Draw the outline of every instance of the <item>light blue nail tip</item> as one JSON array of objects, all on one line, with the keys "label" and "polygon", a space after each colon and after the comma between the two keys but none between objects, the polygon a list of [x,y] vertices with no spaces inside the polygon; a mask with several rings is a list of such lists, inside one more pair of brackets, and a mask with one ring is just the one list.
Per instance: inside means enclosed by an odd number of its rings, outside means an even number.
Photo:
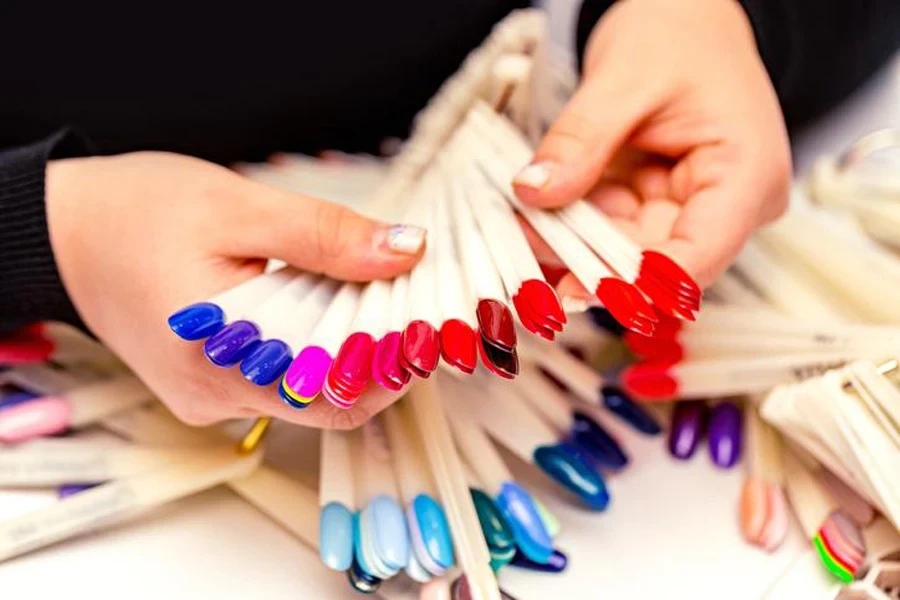
[{"label": "light blue nail tip", "polygon": [[546,563],[549,559],[553,552],[553,542],[530,495],[523,488],[512,482],[504,482],[497,497],[497,503],[512,529],[516,544],[527,557],[535,562]]},{"label": "light blue nail tip", "polygon": [[322,508],[320,515],[319,551],[322,562],[331,569],[338,571],[345,571],[350,568],[353,558],[354,535],[353,526],[353,514],[343,505],[335,502],[331,502]]},{"label": "light blue nail tip", "polygon": [[258,344],[242,362],[240,368],[242,374],[250,382],[260,386],[266,386],[280,379],[292,362],[292,355],[290,347],[283,341],[275,339],[271,339]]},{"label": "light blue nail tip", "polygon": [[421,583],[426,583],[431,580],[432,574],[419,563],[414,554],[411,554],[410,559],[405,569],[405,573],[414,581]]},{"label": "light blue nail tip", "polygon": [[204,339],[216,333],[224,326],[225,316],[223,311],[218,305],[207,302],[201,302],[186,307],[172,314],[167,321],[169,326],[173,332],[184,340],[193,341]]},{"label": "light blue nail tip", "polygon": [[409,535],[402,509],[395,499],[384,495],[380,495],[373,499],[367,507],[371,512],[374,525],[374,539],[376,551],[382,560],[391,568],[402,569],[408,564],[410,554]]},{"label": "light blue nail tip", "polygon": [[585,504],[595,510],[604,510],[609,502],[609,495],[602,477],[582,458],[583,452],[575,446],[565,443],[561,443],[551,446],[540,446],[534,452],[533,457],[536,464],[549,476],[570,491],[578,495]]},{"label": "light blue nail tip", "polygon": [[371,576],[375,577],[374,571],[366,561],[362,537],[359,513],[353,513],[353,542],[354,556],[356,564],[362,572]]},{"label": "light blue nail tip", "polygon": [[449,525],[444,511],[440,504],[428,495],[420,494],[413,500],[412,507],[415,513],[418,528],[421,533],[423,543],[431,559],[438,564],[440,569],[446,570],[454,565],[454,554]]},{"label": "light blue nail tip", "polygon": [[381,579],[389,579],[395,575],[400,569],[386,564],[379,555],[375,547],[376,538],[372,512],[368,506],[359,515],[360,544],[364,561],[371,574]]}]

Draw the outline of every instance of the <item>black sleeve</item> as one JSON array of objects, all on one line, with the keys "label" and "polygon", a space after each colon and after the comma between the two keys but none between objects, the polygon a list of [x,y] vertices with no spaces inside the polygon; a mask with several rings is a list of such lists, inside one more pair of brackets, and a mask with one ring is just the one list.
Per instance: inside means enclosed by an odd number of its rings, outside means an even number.
[{"label": "black sleeve", "polygon": [[[877,70],[900,46],[900,0],[740,0],[752,24],[760,53],[775,87],[788,125],[793,128],[811,119],[841,101]],[[583,0],[577,27],[578,56],[581,61],[588,37],[595,24],[614,0]]]},{"label": "black sleeve", "polygon": [[45,206],[45,176],[47,161],[51,158],[61,158],[88,154],[89,147],[86,140],[65,129],[30,145],[0,151],[0,334],[7,333],[21,326],[42,320],[55,320],[83,326],[64,288],[57,269],[49,236]]}]

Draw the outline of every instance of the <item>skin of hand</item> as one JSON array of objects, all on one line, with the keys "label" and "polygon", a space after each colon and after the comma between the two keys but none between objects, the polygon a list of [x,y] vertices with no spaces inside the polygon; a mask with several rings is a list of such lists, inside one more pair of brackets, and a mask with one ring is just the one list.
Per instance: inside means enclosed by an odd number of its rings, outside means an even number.
[{"label": "skin of hand", "polygon": [[[522,202],[544,207],[562,206],[582,197],[606,212],[623,231],[643,246],[664,251],[705,287],[727,268],[755,229],[778,218],[787,207],[791,172],[790,145],[777,97],[759,55],[749,19],[735,0],[618,0],[594,28],[586,48],[583,79],[577,91],[542,140],[531,163],[518,174],[513,185]],[[559,281],[560,296],[587,299],[587,291],[569,274]],[[552,264],[554,257],[532,231],[528,232],[542,261]]]},{"label": "skin of hand", "polygon": [[167,317],[179,308],[210,297],[262,272],[265,257],[277,258],[306,271],[323,273],[336,279],[359,281],[390,277],[410,269],[423,255],[426,231],[414,226],[395,226],[374,222],[338,205],[274,189],[202,160],[174,154],[144,152],[117,156],[51,161],[47,169],[46,203],[51,242],[62,280],[83,320],[100,339],[116,352],[179,418],[192,425],[204,425],[229,418],[268,415],[312,427],[353,428],[390,404],[399,394],[381,390],[367,394],[352,410],[339,410],[320,397],[302,412],[286,406],[273,387],[261,388],[244,381],[238,369],[220,369],[210,364],[196,344],[178,339],[166,326]]}]

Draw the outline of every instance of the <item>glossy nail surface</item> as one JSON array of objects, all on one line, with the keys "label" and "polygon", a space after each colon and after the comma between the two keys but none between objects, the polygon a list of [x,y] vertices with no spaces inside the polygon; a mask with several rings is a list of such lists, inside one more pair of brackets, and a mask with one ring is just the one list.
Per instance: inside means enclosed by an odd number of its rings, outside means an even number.
[{"label": "glossy nail surface", "polygon": [[512,529],[502,511],[490,497],[479,489],[470,488],[470,492],[483,534],[491,555],[492,562],[497,568],[509,563],[515,553],[515,539]]},{"label": "glossy nail surface", "polygon": [[445,362],[467,374],[472,374],[477,366],[476,333],[469,325],[459,319],[449,319],[442,324],[439,336],[440,340],[441,355]]},{"label": "glossy nail surface", "polygon": [[701,401],[682,401],[676,403],[673,411],[671,428],[669,434],[668,446],[670,454],[676,458],[683,460],[690,458],[694,453],[699,444],[705,425],[707,410],[705,402]]},{"label": "glossy nail surface", "polygon": [[601,280],[595,293],[612,316],[627,329],[647,336],[652,335],[657,317],[651,306],[634,286],[620,279],[608,277]]},{"label": "glossy nail surface", "polygon": [[350,335],[343,343],[332,364],[328,377],[333,378],[338,382],[350,388],[362,387],[370,379],[372,360],[376,342],[370,334],[363,332],[357,332]]},{"label": "glossy nail surface", "polygon": [[352,588],[356,591],[363,594],[373,594],[377,592],[381,584],[381,580],[369,574],[354,560],[350,568],[346,571],[348,580]]},{"label": "glossy nail surface", "polygon": [[517,546],[526,556],[537,562],[546,562],[549,558],[553,551],[552,540],[528,492],[513,482],[505,482],[502,486],[496,501],[512,531]]},{"label": "glossy nail surface", "polygon": [[395,499],[388,496],[380,495],[373,499],[367,507],[373,517],[376,550],[381,559],[391,568],[401,569],[406,566],[410,556],[409,536],[403,511]]},{"label": "glossy nail surface", "polygon": [[420,560],[421,564],[434,575],[438,575],[451,567],[454,563],[454,556],[452,540],[448,521],[441,505],[428,495],[418,494],[407,510],[410,523],[410,533],[414,546],[426,552],[416,552],[426,558]]},{"label": "glossy nail surface", "polygon": [[207,302],[201,302],[186,307],[172,314],[168,319],[168,325],[174,333],[183,339],[193,341],[204,339],[215,334],[224,326],[225,318],[224,312],[218,305]]},{"label": "glossy nail surface", "polygon": [[436,369],[440,355],[440,341],[438,332],[431,324],[422,320],[414,320],[408,324],[402,335],[401,348],[404,365],[409,365],[414,368],[413,373],[422,377],[426,377]]},{"label": "glossy nail surface", "polygon": [[491,344],[486,340],[485,336],[479,335],[478,340],[479,353],[485,367],[494,374],[506,379],[513,379],[518,375],[519,369],[519,365],[518,356],[516,351],[507,351]]},{"label": "glossy nail surface", "polygon": [[393,331],[387,333],[377,344],[374,350],[372,371],[373,375],[377,371],[380,377],[388,383],[380,381],[384,387],[397,391],[410,381],[411,375],[401,364],[400,357],[402,336],[400,332]]},{"label": "glossy nail surface", "polygon": [[65,398],[57,397],[42,397],[0,411],[0,442],[11,444],[39,437],[51,435],[65,431],[71,422],[71,406]]},{"label": "glossy nail surface", "polygon": [[259,386],[266,386],[280,379],[290,365],[293,359],[290,347],[281,340],[272,339],[264,341],[257,345],[241,363],[240,368],[242,374],[249,381]]},{"label": "glossy nail surface", "polygon": [[742,441],[742,411],[738,406],[730,402],[723,402],[712,408],[709,415],[707,436],[711,458],[716,465],[723,468],[729,468],[734,466],[740,458]]},{"label": "glossy nail surface", "polygon": [[517,342],[513,317],[508,307],[499,301],[491,299],[482,299],[477,303],[476,314],[482,335],[486,337],[491,344],[510,351],[515,348]]},{"label": "glossy nail surface", "polygon": [[37,335],[17,334],[0,341],[0,365],[11,366],[43,362],[51,358],[55,346],[51,340]]},{"label": "glossy nail surface", "polygon": [[605,407],[637,430],[648,435],[657,435],[661,433],[661,427],[651,415],[619,388],[614,386],[604,386],[602,390],[603,402]]},{"label": "glossy nail surface", "polygon": [[580,456],[580,452],[577,448],[565,443],[561,443],[551,446],[540,446],[534,452],[533,457],[536,464],[549,476],[565,488],[574,493],[589,507],[595,510],[604,510],[609,502],[609,495],[602,477]]},{"label": "glossy nail surface", "polygon": [[383,229],[376,233],[377,238],[376,245],[384,247],[391,251],[403,254],[414,255],[418,253],[424,245],[426,237],[426,230],[418,226],[405,224],[395,224]]},{"label": "glossy nail surface", "polygon": [[283,384],[286,393],[297,402],[307,403],[317,396],[320,392],[332,363],[332,358],[326,350],[318,346],[306,346],[292,362],[285,374]]},{"label": "glossy nail surface", "polygon": [[24,404],[40,397],[40,395],[25,391],[16,392],[0,398],[0,411],[19,405]]},{"label": "glossy nail surface", "polygon": [[[532,279],[524,282],[520,289],[520,293],[535,312],[546,320],[554,322],[560,325],[567,323],[567,318],[562,308],[561,303],[556,293],[552,287],[544,281]],[[561,331],[562,327],[557,330]]]},{"label": "glossy nail surface", "polygon": [[545,563],[538,563],[530,560],[524,554],[517,552],[511,563],[514,566],[530,570],[549,573],[559,573],[565,570],[567,566],[567,556],[559,550],[554,551],[549,560]]},{"label": "glossy nail surface", "polygon": [[231,367],[243,360],[253,350],[260,340],[260,331],[255,324],[245,320],[240,320],[229,324],[207,339],[204,345],[204,351],[208,359],[215,365],[221,367]]},{"label": "glossy nail surface", "polygon": [[339,503],[331,502],[321,509],[319,529],[319,552],[322,562],[328,567],[337,571],[345,571],[350,568],[353,561],[353,515],[346,507]]},{"label": "glossy nail surface", "polygon": [[415,552],[412,552],[408,562],[404,570],[408,577],[414,581],[421,584],[425,583],[431,580],[433,576],[419,561]]},{"label": "glossy nail surface", "polygon": [[624,451],[618,443],[603,427],[587,414],[579,411],[573,411],[573,420],[572,435],[574,443],[587,451],[600,465],[617,469],[627,466],[628,458]]},{"label": "glossy nail surface", "polygon": [[62,499],[67,497],[72,496],[100,485],[99,483],[88,483],[84,484],[67,484],[63,485],[58,488],[58,498]]}]

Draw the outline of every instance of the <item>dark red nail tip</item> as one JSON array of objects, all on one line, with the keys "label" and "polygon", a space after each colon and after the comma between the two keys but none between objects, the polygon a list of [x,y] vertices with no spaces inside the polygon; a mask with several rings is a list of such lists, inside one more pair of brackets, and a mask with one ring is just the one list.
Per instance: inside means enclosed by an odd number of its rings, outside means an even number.
[{"label": "dark red nail tip", "polygon": [[401,344],[402,355],[405,359],[402,365],[421,377],[425,377],[436,369],[440,354],[440,347],[439,334],[431,324],[422,320],[414,320],[408,324],[402,335]]},{"label": "dark red nail tip", "polygon": [[512,379],[518,374],[519,368],[518,357],[516,351],[508,351],[499,347],[490,344],[483,335],[478,335],[478,342],[479,353],[483,363],[489,371],[503,378]]},{"label": "dark red nail tip", "polygon": [[485,336],[495,345],[511,350],[516,347],[516,334],[512,314],[507,306],[501,302],[491,299],[480,299],[477,305],[476,314],[480,329]]},{"label": "dark red nail tip", "polygon": [[439,334],[441,355],[447,363],[468,374],[473,373],[477,365],[476,332],[466,323],[457,319],[451,319],[443,323]]}]

